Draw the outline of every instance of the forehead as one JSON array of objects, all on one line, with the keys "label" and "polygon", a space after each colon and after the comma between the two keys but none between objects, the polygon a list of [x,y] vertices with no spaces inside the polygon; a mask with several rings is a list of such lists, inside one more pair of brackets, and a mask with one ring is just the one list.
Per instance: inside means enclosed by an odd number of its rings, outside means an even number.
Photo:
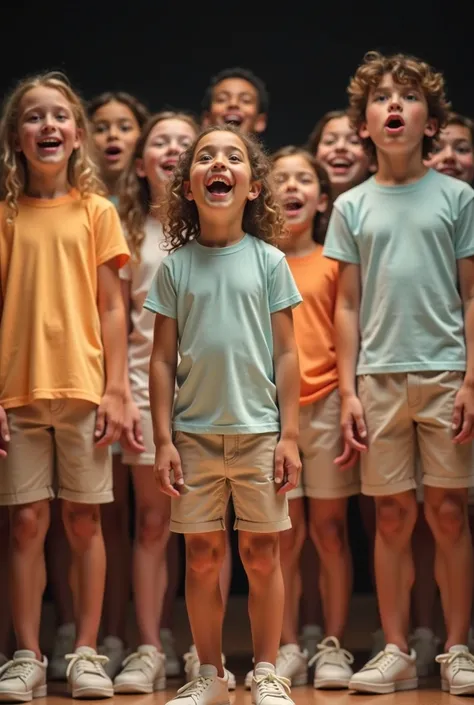
[{"label": "forehead", "polygon": [[187,122],[178,118],[170,118],[168,119],[161,120],[151,129],[148,140],[150,140],[160,136],[173,136],[177,135],[182,136],[189,137],[194,140],[196,133],[193,127]]},{"label": "forehead", "polygon": [[243,94],[243,93],[251,95],[257,103],[258,97],[258,93],[256,88],[247,80],[240,78],[228,78],[219,82],[213,89],[213,96],[214,96],[220,93],[228,93],[233,95],[238,94]]},{"label": "forehead", "polygon": [[138,125],[137,121],[133,112],[126,104],[113,100],[101,106],[97,109],[92,117],[93,122],[106,121],[115,121],[126,120],[131,121]]},{"label": "forehead", "polygon": [[455,124],[446,126],[441,132],[439,136],[443,139],[451,140],[462,139],[468,141],[472,144],[472,137],[471,130],[466,126],[458,124]]},{"label": "forehead", "polygon": [[239,137],[239,136],[224,130],[216,130],[202,137],[196,146],[196,152],[199,152],[204,149],[222,149],[228,151],[228,150],[237,149],[245,155],[247,155],[247,150],[243,141]]},{"label": "forehead", "polygon": [[314,174],[313,168],[304,156],[300,154],[292,155],[279,158],[274,167],[274,172],[282,171],[289,172],[298,172],[305,171]]},{"label": "forehead", "polygon": [[27,91],[23,96],[20,102],[19,111],[23,112],[32,108],[42,106],[46,107],[55,106],[71,109],[71,104],[63,93],[59,90],[55,88],[44,86],[38,86]]},{"label": "forehead", "polygon": [[412,80],[408,79],[407,83],[401,83],[396,80],[394,75],[390,72],[386,72],[382,77],[378,84],[376,86],[372,86],[371,90],[384,89],[412,89],[421,90],[421,86],[416,80]]},{"label": "forehead", "polygon": [[322,134],[333,133],[354,133],[355,131],[350,125],[348,116],[342,116],[340,117],[332,118],[324,126]]}]

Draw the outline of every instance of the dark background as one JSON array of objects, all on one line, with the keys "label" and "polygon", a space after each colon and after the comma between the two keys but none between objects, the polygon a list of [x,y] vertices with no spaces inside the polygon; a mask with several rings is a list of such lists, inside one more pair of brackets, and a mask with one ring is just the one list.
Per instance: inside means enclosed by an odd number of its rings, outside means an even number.
[{"label": "dark background", "polygon": [[[376,49],[386,52],[403,51],[423,58],[445,74],[448,95],[456,111],[474,117],[474,34],[471,16],[474,9],[474,0],[455,0],[437,4],[436,0],[359,3],[307,0],[273,3],[232,3],[228,0],[196,3],[143,0],[82,2],[37,0],[33,2],[8,2],[0,12],[1,34],[0,95],[5,95],[22,76],[46,70],[63,70],[86,100],[105,90],[123,90],[133,93],[155,111],[168,107],[191,110],[199,115],[202,97],[211,76],[224,68],[239,66],[250,68],[264,80],[270,93],[269,125],[263,139],[271,150],[290,143],[303,144],[323,112],[345,107],[347,82],[367,50]],[[350,531],[355,563],[355,590],[364,591],[370,587],[367,565],[367,544],[359,521],[357,500],[352,500],[350,514]],[[232,591],[244,592],[246,584],[242,569],[236,562]]]}]

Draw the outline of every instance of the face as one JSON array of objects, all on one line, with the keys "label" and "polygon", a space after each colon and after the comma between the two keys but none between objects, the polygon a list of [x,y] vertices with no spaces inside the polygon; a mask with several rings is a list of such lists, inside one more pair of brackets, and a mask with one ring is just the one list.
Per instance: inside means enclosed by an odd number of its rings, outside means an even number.
[{"label": "face", "polygon": [[328,203],[326,194],[321,194],[319,181],[315,172],[303,155],[293,155],[278,159],[273,168],[273,179],[276,187],[278,199],[283,208],[288,227],[292,231],[298,231],[311,225],[317,212],[324,212],[327,208]]},{"label": "face", "polygon": [[461,125],[449,125],[442,130],[434,146],[431,159],[427,163],[427,165],[445,174],[469,183],[472,183],[474,179],[474,147],[471,132],[468,127]]},{"label": "face", "polygon": [[228,78],[217,84],[213,90],[211,106],[203,122],[204,127],[216,125],[232,125],[239,128],[245,133],[262,133],[266,127],[266,116],[259,113],[259,99],[257,89],[246,80],[238,78]]},{"label": "face", "polygon": [[132,157],[136,143],[140,135],[140,127],[132,111],[124,104],[116,101],[112,101],[98,108],[92,118],[92,126],[93,138],[99,160],[101,171],[105,178],[119,174],[127,167]]},{"label": "face", "polygon": [[364,150],[356,132],[350,125],[348,117],[342,116],[328,121],[323,130],[316,154],[317,159],[325,166],[332,184],[346,187],[347,189],[359,183],[366,177],[369,170],[369,159]]},{"label": "face", "polygon": [[260,190],[259,184],[253,181],[246,146],[238,136],[230,132],[216,131],[208,134],[201,138],[197,143],[190,171],[190,180],[185,185],[185,192],[188,200],[194,200],[200,214],[205,214],[212,219],[220,212],[225,212],[229,217],[233,215],[241,217],[247,201],[258,197]]},{"label": "face", "polygon": [[16,140],[17,144],[17,150],[23,153],[29,165],[33,165],[37,170],[42,171],[67,165],[73,151],[79,148],[82,135],[76,124],[71,105],[65,96],[57,89],[44,86],[39,86],[26,92],[20,103]]},{"label": "face", "polygon": [[395,82],[391,74],[386,74],[377,87],[370,89],[366,111],[366,121],[360,131],[361,137],[365,139],[370,137],[378,149],[384,152],[396,154],[403,154],[420,147],[424,136],[433,136],[436,131],[436,121],[429,117],[427,102],[422,90],[418,86],[402,85]]},{"label": "face", "polygon": [[191,125],[185,121],[177,118],[170,118],[158,122],[152,129],[146,141],[142,158],[137,160],[136,168],[138,176],[147,178],[152,188],[160,190],[167,183],[177,164],[180,156],[193,142],[196,137],[195,131]]}]

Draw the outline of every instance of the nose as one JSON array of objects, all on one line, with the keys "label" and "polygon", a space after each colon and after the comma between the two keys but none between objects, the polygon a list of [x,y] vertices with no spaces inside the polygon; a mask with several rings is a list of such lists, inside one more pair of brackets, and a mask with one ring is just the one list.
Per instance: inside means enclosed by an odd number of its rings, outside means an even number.
[{"label": "nose", "polygon": [[338,135],[335,145],[335,149],[338,151],[346,151],[346,147],[347,147],[346,143],[346,139],[344,135],[340,135],[339,137]]},{"label": "nose", "polygon": [[286,185],[286,192],[292,192],[296,190],[297,186],[295,178],[292,176],[287,180]]},{"label": "nose", "polygon": [[443,148],[442,153],[443,161],[454,161],[454,152],[451,145],[447,144],[449,145],[445,145],[444,150]]},{"label": "nose", "polygon": [[48,113],[48,114],[45,115],[43,123],[43,127],[42,125],[44,131],[50,131],[54,129],[54,120],[53,116]]},{"label": "nose", "polygon": [[212,170],[216,171],[225,168],[224,158],[221,154],[217,154],[214,159],[214,161],[212,165]]},{"label": "nose", "polygon": [[389,101],[389,107],[388,105],[389,112],[402,112],[402,102],[398,93],[394,93],[391,97]]},{"label": "nose", "polygon": [[118,131],[117,127],[113,124],[109,126],[107,138],[108,140],[112,140],[118,137]]},{"label": "nose", "polygon": [[180,151],[178,143],[175,139],[168,144],[167,153],[170,154],[176,154]]}]

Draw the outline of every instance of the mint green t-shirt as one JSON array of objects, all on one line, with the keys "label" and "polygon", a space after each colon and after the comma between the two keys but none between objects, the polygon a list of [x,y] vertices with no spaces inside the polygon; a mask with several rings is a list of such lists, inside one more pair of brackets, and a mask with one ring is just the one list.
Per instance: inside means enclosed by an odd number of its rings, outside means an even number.
[{"label": "mint green t-shirt", "polygon": [[248,434],[280,431],[280,425],[274,372],[271,315],[276,312],[297,305],[301,299],[283,253],[258,238],[246,235],[237,243],[226,248],[206,247],[194,240],[172,253],[160,265],[144,305],[149,310],[177,320],[179,352],[180,359],[177,371],[178,392],[174,410],[173,429],[196,434]]},{"label": "mint green t-shirt", "polygon": [[362,291],[360,311],[360,332],[361,338],[357,375],[431,370],[435,371],[466,370],[466,354],[462,299],[459,291],[457,261],[474,255],[474,191],[469,185],[430,169],[419,181],[408,185],[387,187],[379,185],[373,177],[342,195],[336,200],[328,229],[324,253],[328,257],[344,262],[360,265]]}]

